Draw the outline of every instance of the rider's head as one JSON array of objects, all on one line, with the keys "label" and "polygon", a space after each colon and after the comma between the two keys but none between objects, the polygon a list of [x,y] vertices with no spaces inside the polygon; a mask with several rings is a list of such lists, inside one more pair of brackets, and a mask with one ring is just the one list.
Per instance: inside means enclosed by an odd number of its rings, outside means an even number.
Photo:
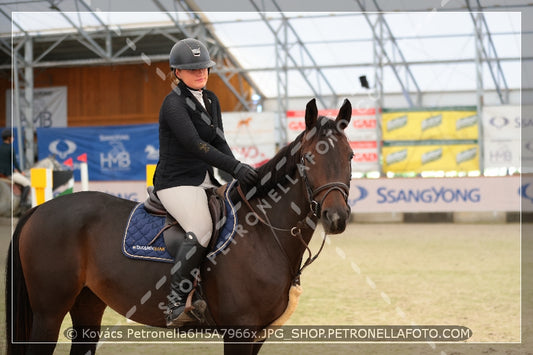
[{"label": "rider's head", "polygon": [[187,38],[177,42],[172,48],[169,57],[169,63],[173,73],[177,79],[181,80],[188,86],[194,89],[201,89],[207,82],[207,77],[210,68],[214,66],[215,62],[211,60],[207,47],[201,42],[192,38]]},{"label": "rider's head", "polygon": [[9,128],[5,128],[2,132],[2,141],[5,141],[12,137],[11,129]]}]

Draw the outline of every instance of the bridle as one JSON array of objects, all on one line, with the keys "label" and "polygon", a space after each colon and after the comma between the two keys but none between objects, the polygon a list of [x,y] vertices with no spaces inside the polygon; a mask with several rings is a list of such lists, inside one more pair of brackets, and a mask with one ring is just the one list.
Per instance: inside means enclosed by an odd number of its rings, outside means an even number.
[{"label": "bridle", "polygon": [[[304,153],[300,160],[299,171],[307,193],[307,198],[310,208],[309,213],[294,226],[290,228],[280,228],[272,225],[269,220],[265,212],[264,213],[266,220],[261,217],[250,203],[239,185],[237,187],[240,196],[243,201],[259,221],[271,229],[277,243],[288,260],[290,260],[288,255],[276,232],[290,232],[291,236],[296,237],[308,252],[308,257],[302,266],[301,266],[293,277],[293,283],[299,283],[299,277],[304,269],[317,259],[323,248],[326,240],[327,234],[324,232],[322,243],[317,253],[313,256],[308,244],[302,237],[302,229],[307,228],[316,229],[316,221],[320,218],[323,202],[330,193],[337,190],[342,196],[348,207],[348,202],[349,186],[342,182],[337,181],[324,184],[317,188],[313,189],[309,181],[306,171],[305,160],[311,161],[311,153]],[[319,202],[316,197],[325,191]]]},{"label": "bridle", "polygon": [[[306,171],[305,164],[305,160],[311,161],[310,157],[312,153],[306,153],[302,155],[300,162],[300,173],[304,182],[306,189],[307,193],[308,201],[310,205],[310,210],[313,214],[313,216],[318,218],[320,217],[323,203],[330,192],[334,191],[339,191],[347,204],[349,191],[349,186],[342,182],[332,182],[324,184],[313,190],[309,182]],[[324,191],[326,191],[319,202],[315,198]]]}]

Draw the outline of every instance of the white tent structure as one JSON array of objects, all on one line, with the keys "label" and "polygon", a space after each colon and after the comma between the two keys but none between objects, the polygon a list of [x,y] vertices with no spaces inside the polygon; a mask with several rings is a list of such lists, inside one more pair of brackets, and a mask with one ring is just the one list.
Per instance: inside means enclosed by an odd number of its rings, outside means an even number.
[{"label": "white tent structure", "polygon": [[[524,103],[521,94],[532,92],[531,75],[524,64],[532,62],[533,54],[523,43],[533,43],[533,31],[522,16],[530,10],[530,6],[519,0],[446,0],[440,1],[346,0],[298,3],[276,0],[236,0],[229,3],[212,0],[154,0],[150,1],[62,0],[31,0],[0,3],[0,51],[7,55],[0,59],[0,69],[13,69],[14,97],[14,122],[18,121],[20,101],[32,102],[33,72],[36,68],[99,64],[142,63],[166,60],[171,44],[184,37],[196,37],[206,42],[218,65],[214,70],[239,99],[239,106],[235,110],[266,110],[279,112],[279,121],[284,120],[286,110],[300,108],[310,97],[316,97],[321,108],[336,108],[345,96],[380,107],[406,108],[457,105],[514,104]],[[252,86],[254,93],[251,101],[229,80],[238,72]],[[31,116],[32,106],[28,103],[26,115]],[[281,133],[280,140],[287,140]]]}]

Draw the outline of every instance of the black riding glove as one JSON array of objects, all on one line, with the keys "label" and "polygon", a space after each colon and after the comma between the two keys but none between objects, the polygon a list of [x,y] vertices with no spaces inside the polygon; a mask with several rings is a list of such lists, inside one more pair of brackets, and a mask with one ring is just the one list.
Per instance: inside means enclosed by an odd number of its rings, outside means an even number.
[{"label": "black riding glove", "polygon": [[238,180],[240,184],[248,186],[253,185],[257,182],[258,178],[258,174],[256,170],[248,164],[238,163],[236,167],[233,172],[233,176]]}]

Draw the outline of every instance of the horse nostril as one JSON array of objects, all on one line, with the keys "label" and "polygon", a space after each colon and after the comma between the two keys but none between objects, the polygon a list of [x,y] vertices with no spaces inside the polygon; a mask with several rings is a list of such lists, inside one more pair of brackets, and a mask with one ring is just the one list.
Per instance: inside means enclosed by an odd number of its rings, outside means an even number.
[{"label": "horse nostril", "polygon": [[325,210],[324,213],[324,217],[325,219],[333,224],[336,224],[341,219],[338,213],[337,212],[331,213],[331,211],[327,210]]}]

